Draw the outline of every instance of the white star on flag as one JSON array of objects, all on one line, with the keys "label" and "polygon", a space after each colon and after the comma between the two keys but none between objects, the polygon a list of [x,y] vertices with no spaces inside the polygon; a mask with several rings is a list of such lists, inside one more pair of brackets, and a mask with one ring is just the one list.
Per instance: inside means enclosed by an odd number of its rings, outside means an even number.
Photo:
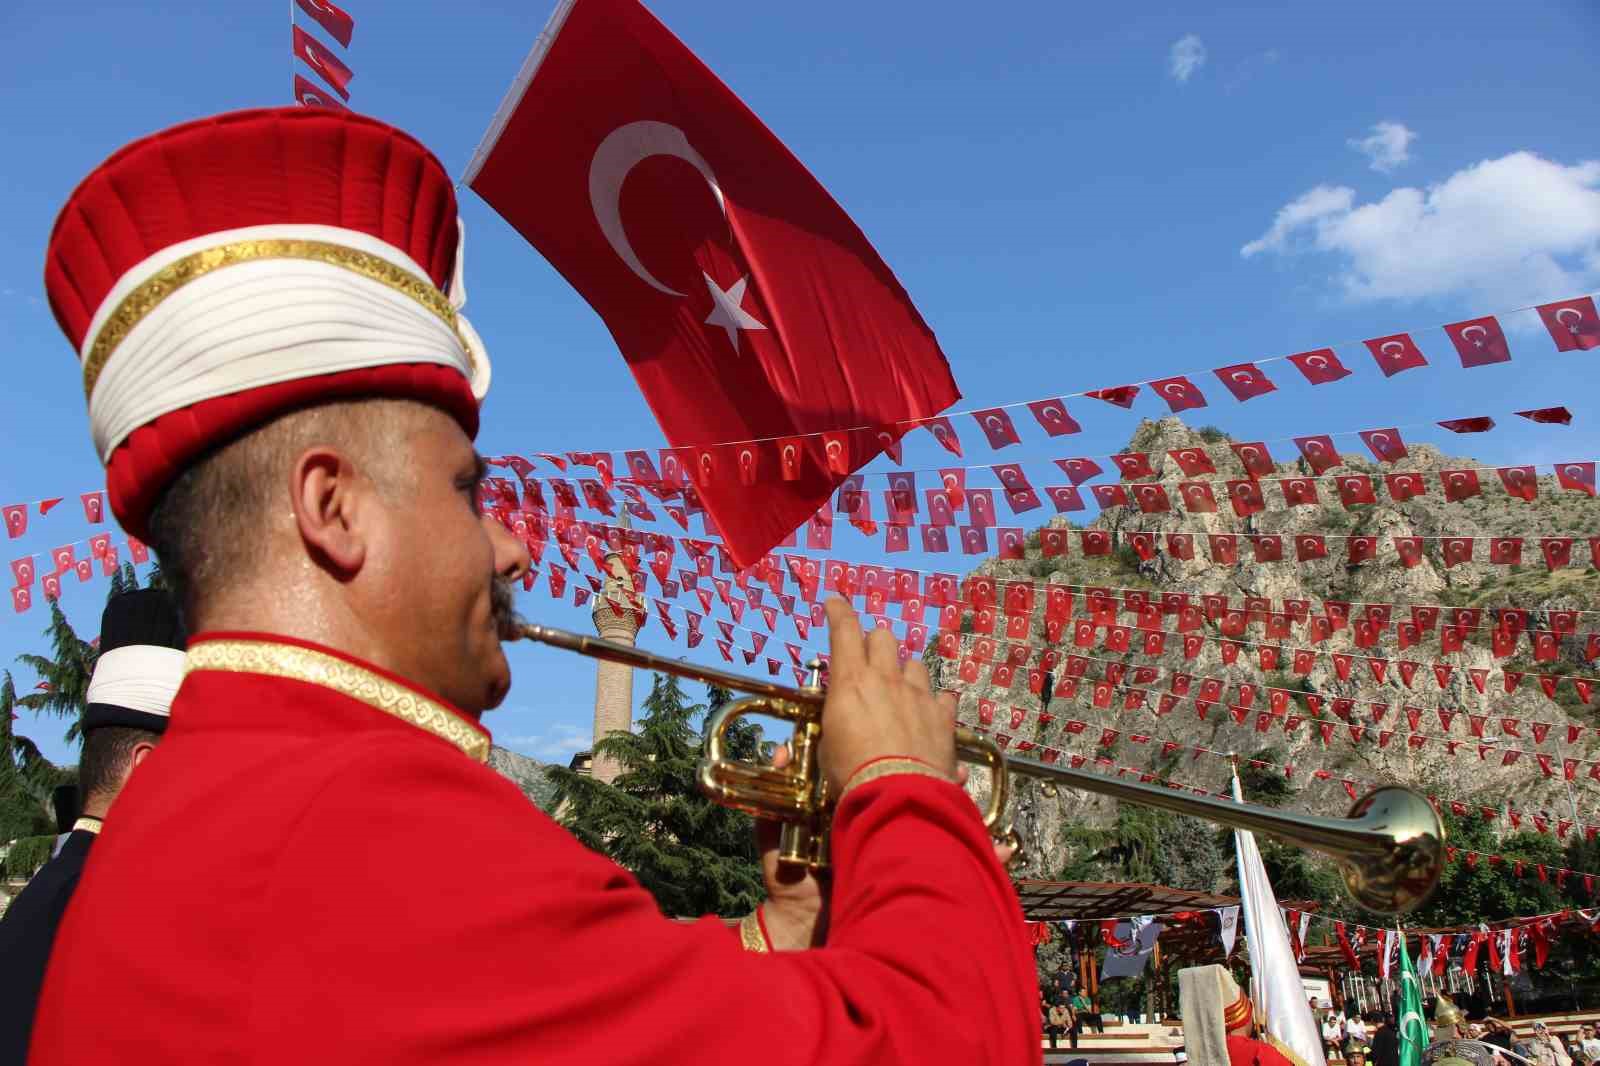
[{"label": "white star on flag", "polygon": [[744,310],[742,304],[748,281],[748,274],[742,277],[725,291],[707,274],[703,273],[709,292],[714,302],[714,308],[704,323],[724,328],[735,352],[739,352],[739,330],[765,330],[767,327]]}]

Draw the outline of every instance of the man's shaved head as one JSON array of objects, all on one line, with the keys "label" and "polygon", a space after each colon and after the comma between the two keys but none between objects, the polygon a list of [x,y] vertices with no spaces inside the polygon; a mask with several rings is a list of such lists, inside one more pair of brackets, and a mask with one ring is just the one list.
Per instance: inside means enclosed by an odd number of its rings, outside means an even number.
[{"label": "man's shaved head", "polygon": [[186,612],[215,590],[254,579],[268,559],[273,520],[285,520],[289,512],[289,479],[282,475],[302,452],[316,444],[344,450],[389,500],[399,502],[416,475],[401,463],[402,443],[431,409],[422,404],[405,399],[366,398],[324,404],[288,413],[220,447],[189,467],[166,491],[149,517],[152,545],[161,562],[163,574]]},{"label": "man's shaved head", "polygon": [[151,543],[176,591],[192,633],[208,630],[264,631],[319,642],[384,667],[472,712],[498,704],[509,684],[509,671],[499,645],[496,618],[509,611],[507,590],[495,585],[520,578],[529,564],[525,549],[502,526],[479,515],[478,489],[485,467],[459,425],[441,409],[412,401],[377,398],[334,402],[285,414],[216,450],[189,467],[167,490],[150,517]]}]

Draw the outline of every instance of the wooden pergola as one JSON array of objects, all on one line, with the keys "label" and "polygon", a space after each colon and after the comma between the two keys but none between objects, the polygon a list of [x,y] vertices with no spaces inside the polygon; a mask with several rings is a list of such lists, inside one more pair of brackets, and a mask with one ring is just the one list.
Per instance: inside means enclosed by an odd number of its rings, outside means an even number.
[{"label": "wooden pergola", "polygon": [[[1211,912],[1240,904],[1239,897],[1144,883],[1067,882],[1020,880],[1016,884],[1025,919],[1032,922],[1097,922],[1118,918],[1147,917],[1159,919],[1164,927],[1150,963],[1156,976],[1154,1014],[1170,1014],[1166,977],[1171,968],[1225,961]],[[1098,997],[1098,973],[1091,950],[1078,953],[1080,986],[1093,1001]],[[1335,971],[1343,958],[1313,957],[1309,951],[1301,970],[1329,978],[1331,988],[1337,989]],[[1241,917],[1240,942],[1234,957],[1248,968],[1248,955],[1241,950],[1244,934]],[[1284,905],[1301,910],[1316,910],[1316,905],[1287,900]]]}]

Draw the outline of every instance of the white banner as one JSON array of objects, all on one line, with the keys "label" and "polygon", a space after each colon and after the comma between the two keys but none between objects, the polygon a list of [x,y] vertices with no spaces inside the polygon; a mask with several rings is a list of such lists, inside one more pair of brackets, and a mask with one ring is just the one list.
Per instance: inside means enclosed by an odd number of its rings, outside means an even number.
[{"label": "white banner", "polygon": [[[1235,840],[1240,888],[1252,976],[1252,995],[1257,1017],[1264,1019],[1265,1033],[1280,1050],[1300,1066],[1326,1066],[1319,1028],[1312,1014],[1286,928],[1252,832],[1235,830]],[[1234,798],[1243,802],[1237,775],[1232,782]]]},{"label": "white banner", "polygon": [[1225,961],[1231,957],[1231,953],[1236,943],[1238,923],[1240,909],[1238,905],[1220,908],[1216,911],[1220,920],[1219,938],[1223,948]]}]

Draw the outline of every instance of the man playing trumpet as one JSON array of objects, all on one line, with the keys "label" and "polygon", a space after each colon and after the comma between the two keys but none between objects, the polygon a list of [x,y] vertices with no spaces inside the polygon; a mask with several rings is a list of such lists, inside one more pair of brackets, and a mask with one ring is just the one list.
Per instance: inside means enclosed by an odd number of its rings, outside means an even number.
[{"label": "man playing trumpet", "polygon": [[487,354],[459,312],[459,235],[451,179],[410,137],[369,118],[317,108],[240,112],[175,127],[122,149],[86,179],[64,208],[51,239],[45,274],[53,311],[82,359],[92,432],[119,522],[152,544],[182,593],[191,642],[167,737],[120,799],[58,938],[35,1029],[32,1062],[479,1063],[673,1061],[806,1063],[1039,1062],[1037,987],[1015,896],[973,804],[956,784],[951,709],[935,699],[919,662],[900,668],[888,633],[864,635],[846,603],[828,604],[833,664],[822,764],[838,794],[826,944],[810,951],[821,898],[815,884],[772,886],[772,898],[740,937],[715,921],[669,922],[626,872],[582,847],[483,764],[491,741],[478,716],[504,699],[511,681],[499,634],[511,615],[509,588],[531,565],[522,545],[478,512],[482,464],[471,446],[489,377]]}]

